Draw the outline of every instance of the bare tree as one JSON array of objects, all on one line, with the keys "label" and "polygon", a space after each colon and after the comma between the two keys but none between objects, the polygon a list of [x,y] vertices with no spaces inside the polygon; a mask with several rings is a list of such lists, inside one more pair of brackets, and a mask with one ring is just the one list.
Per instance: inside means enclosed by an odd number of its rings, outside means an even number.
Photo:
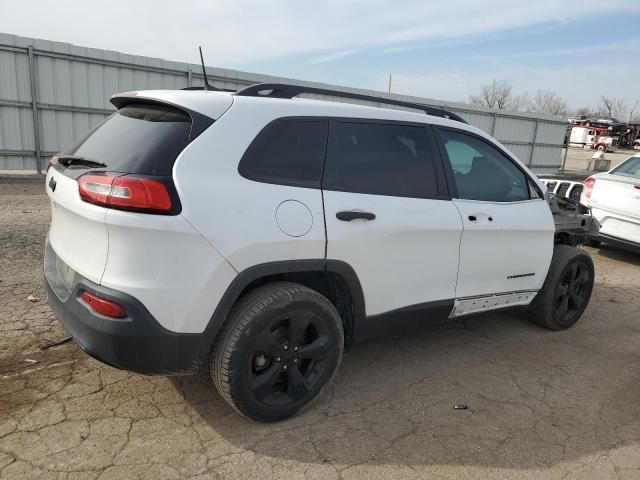
[{"label": "bare tree", "polygon": [[628,107],[625,100],[621,98],[617,98],[615,99],[614,108],[614,117],[620,119],[622,119],[626,112]]},{"label": "bare tree", "polygon": [[512,111],[530,111],[531,101],[529,95],[525,92],[524,94],[518,95],[513,96],[512,100],[507,108]]},{"label": "bare tree", "polygon": [[573,114],[574,116],[579,117],[584,117],[589,118],[597,115],[597,113],[593,111],[590,107],[582,107],[577,109],[576,109]]},{"label": "bare tree", "polygon": [[502,109],[513,109],[515,98],[513,92],[513,87],[507,82],[494,79],[491,83],[481,87],[480,95],[471,95],[469,98],[470,103],[487,107]]},{"label": "bare tree", "polygon": [[614,102],[612,98],[602,95],[600,101],[599,108],[601,112],[610,117],[613,115],[613,106]]},{"label": "bare tree", "polygon": [[639,100],[637,98],[635,102],[629,113],[628,123],[637,123],[638,119],[638,116],[634,115],[639,104]]},{"label": "bare tree", "polygon": [[559,96],[556,92],[549,90],[538,90],[531,103],[531,111],[554,116],[566,116],[568,109],[566,101]]},{"label": "bare tree", "polygon": [[624,115],[627,110],[627,108],[625,100],[621,98],[603,96],[602,94],[599,107],[602,113],[607,116],[611,118],[620,118]]}]

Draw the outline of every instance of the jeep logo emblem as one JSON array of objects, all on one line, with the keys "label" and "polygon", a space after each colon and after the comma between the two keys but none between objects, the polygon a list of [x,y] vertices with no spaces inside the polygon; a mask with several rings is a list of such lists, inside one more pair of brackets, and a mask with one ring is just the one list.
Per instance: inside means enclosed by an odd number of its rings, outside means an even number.
[{"label": "jeep logo emblem", "polygon": [[57,183],[54,177],[51,177],[51,178],[48,184],[52,192],[54,192],[56,188],[57,184]]}]

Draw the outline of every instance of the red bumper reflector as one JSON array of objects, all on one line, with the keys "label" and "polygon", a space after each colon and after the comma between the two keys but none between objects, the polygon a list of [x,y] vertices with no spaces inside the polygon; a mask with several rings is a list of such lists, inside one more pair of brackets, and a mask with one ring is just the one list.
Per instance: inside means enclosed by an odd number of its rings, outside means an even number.
[{"label": "red bumper reflector", "polygon": [[95,312],[108,317],[117,318],[124,318],[126,314],[122,306],[117,303],[97,296],[89,292],[85,291],[81,294],[81,299],[95,311]]}]

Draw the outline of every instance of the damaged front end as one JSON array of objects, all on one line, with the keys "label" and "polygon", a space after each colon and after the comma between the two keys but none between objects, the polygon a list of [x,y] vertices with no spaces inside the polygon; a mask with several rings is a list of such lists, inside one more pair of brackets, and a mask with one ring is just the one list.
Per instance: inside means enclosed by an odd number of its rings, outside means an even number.
[{"label": "damaged front end", "polygon": [[552,193],[547,193],[547,200],[550,206],[553,216],[555,224],[555,235],[554,240],[556,244],[565,244],[575,246],[584,242],[587,237],[597,235],[599,231],[600,226],[598,222],[591,214],[590,208],[574,200],[556,195]]}]

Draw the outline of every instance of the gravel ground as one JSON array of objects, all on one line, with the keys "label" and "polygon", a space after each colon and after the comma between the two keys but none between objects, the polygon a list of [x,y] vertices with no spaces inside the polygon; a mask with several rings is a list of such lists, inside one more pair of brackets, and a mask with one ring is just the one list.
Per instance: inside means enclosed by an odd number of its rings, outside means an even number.
[{"label": "gravel ground", "polygon": [[[522,478],[627,479],[640,478],[640,297],[640,257],[610,248],[588,249],[595,259],[597,276],[594,295],[585,316],[575,328],[565,332],[549,332],[534,326],[517,313],[484,315],[438,329],[355,347],[345,356],[335,382],[308,411],[289,421],[265,426],[243,419],[223,402],[205,376],[165,378],[140,376],[116,370],[89,358],[71,342],[44,350],[40,347],[64,337],[45,302],[41,281],[42,249],[50,212],[41,180],[0,178],[0,478],[74,479],[248,478],[341,478],[518,479]],[[453,404],[468,404],[468,410],[453,410]]]}]

